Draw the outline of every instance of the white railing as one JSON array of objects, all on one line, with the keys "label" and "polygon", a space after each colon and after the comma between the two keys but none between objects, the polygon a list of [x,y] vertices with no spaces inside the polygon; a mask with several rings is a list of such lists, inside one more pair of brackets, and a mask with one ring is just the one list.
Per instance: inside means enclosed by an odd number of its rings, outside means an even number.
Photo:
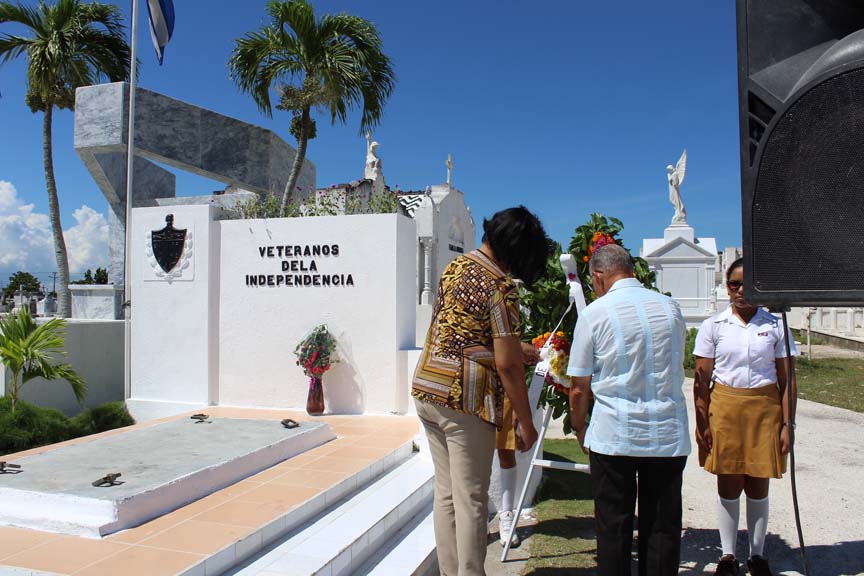
[{"label": "white railing", "polygon": [[859,307],[841,308],[815,307],[811,308],[793,308],[790,313],[790,325],[795,328],[808,329],[829,334],[849,337],[864,338],[864,308]]}]

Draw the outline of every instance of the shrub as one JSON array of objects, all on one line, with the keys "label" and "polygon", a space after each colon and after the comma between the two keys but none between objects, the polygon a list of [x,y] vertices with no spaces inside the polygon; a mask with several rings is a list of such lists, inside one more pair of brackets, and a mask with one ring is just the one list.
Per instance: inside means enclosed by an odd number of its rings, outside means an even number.
[{"label": "shrub", "polygon": [[77,436],[82,436],[101,432],[135,424],[135,422],[123,402],[111,402],[90,409],[86,409],[72,419],[72,424],[78,432]]},{"label": "shrub", "polygon": [[696,328],[690,328],[686,335],[684,357],[684,369],[695,369],[695,359],[693,352],[698,331]]},{"label": "shrub", "polygon": [[12,410],[12,399],[4,396],[0,401],[0,454],[16,452],[43,445],[64,441],[74,437],[73,427],[69,419],[58,410],[39,407],[18,399],[16,410]]},{"label": "shrub", "polygon": [[16,409],[12,411],[12,400],[8,397],[0,397],[0,455],[12,453],[134,424],[123,402],[112,402],[82,412],[73,418],[68,418],[58,410],[40,407],[21,400],[17,401]]}]

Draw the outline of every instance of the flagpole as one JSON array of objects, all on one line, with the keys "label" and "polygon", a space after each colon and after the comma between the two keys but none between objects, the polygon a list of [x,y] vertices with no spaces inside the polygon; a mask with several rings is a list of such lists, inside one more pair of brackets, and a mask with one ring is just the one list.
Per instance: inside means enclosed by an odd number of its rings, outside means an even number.
[{"label": "flagpole", "polygon": [[131,44],[131,58],[129,92],[129,107],[127,145],[126,180],[125,221],[124,258],[124,378],[125,399],[129,399],[131,395],[131,289],[131,236],[134,165],[135,108],[137,57],[138,0],[132,0]]}]

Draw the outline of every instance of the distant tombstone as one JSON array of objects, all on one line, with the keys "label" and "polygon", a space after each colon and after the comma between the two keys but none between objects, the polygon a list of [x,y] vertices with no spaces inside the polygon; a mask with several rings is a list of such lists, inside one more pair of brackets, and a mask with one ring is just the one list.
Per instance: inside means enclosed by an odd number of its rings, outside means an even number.
[{"label": "distant tombstone", "polygon": [[56,315],[57,307],[56,298],[50,293],[45,296],[44,302],[44,314],[47,316],[51,316]]}]

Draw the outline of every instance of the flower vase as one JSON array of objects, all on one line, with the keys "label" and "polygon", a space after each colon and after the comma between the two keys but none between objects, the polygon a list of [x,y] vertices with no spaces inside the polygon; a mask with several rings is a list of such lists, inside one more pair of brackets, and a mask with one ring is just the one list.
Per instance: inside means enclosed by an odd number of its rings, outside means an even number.
[{"label": "flower vase", "polygon": [[314,376],[310,377],[307,401],[306,410],[309,415],[316,416],[323,414],[325,409],[323,391],[322,379],[319,377]]}]

